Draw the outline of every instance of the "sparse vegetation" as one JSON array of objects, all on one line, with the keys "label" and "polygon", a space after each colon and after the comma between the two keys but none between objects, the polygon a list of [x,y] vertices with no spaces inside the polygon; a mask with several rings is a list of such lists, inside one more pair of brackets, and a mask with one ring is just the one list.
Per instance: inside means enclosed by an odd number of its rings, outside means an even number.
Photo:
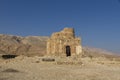
[{"label": "sparse vegetation", "polygon": [[10,68],[8,69],[7,69],[1,72],[8,72],[6,73],[10,72],[15,73],[20,71]]},{"label": "sparse vegetation", "polygon": [[6,54],[8,55],[2,55],[2,58],[5,59],[11,59],[17,57],[18,55]]},{"label": "sparse vegetation", "polygon": [[55,59],[53,58],[42,58],[42,61],[51,62],[55,61]]}]

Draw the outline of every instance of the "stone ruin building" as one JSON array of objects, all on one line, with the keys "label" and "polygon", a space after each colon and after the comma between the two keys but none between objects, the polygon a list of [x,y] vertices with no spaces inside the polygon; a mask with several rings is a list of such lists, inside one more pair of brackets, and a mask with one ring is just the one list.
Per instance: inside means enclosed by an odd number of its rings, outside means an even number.
[{"label": "stone ruin building", "polygon": [[73,28],[64,28],[63,30],[59,32],[53,33],[49,39],[48,38],[47,45],[47,54],[49,55],[60,56],[64,56],[69,57],[67,56],[81,55],[82,53],[81,39],[77,37],[75,37],[75,33]]}]

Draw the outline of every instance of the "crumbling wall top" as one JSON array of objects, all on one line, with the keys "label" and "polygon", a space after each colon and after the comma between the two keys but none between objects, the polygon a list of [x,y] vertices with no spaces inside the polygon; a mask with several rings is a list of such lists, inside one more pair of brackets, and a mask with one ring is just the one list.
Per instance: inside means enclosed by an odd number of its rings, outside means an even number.
[{"label": "crumbling wall top", "polygon": [[67,33],[73,33],[74,35],[74,28],[65,28],[60,32]]},{"label": "crumbling wall top", "polygon": [[63,38],[61,39],[68,38],[75,38],[75,33],[73,28],[64,28],[62,31],[51,34],[53,35],[50,37],[54,39],[57,38],[55,39],[60,38],[58,39]]}]

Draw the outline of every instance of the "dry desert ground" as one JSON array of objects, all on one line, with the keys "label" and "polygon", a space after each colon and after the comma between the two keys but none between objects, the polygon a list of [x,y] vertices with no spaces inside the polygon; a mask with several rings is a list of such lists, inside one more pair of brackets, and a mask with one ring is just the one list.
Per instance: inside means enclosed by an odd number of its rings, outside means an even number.
[{"label": "dry desert ground", "polygon": [[63,64],[59,64],[56,62],[47,62],[41,61],[41,57],[30,57],[20,56],[13,59],[8,59],[6,60],[0,59],[0,80],[120,80],[120,62],[118,61],[101,60],[93,60],[86,58],[82,58],[78,64],[69,64],[67,63]]}]

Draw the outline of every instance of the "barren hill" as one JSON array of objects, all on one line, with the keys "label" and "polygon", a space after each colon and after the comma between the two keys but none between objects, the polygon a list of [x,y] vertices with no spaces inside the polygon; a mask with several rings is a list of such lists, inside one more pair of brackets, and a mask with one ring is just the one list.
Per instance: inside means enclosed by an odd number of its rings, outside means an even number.
[{"label": "barren hill", "polygon": [[116,59],[114,60],[119,60],[120,62],[120,55],[117,54],[103,49],[90,47],[83,47],[83,49],[84,55],[81,57],[86,57],[95,58],[99,58],[97,57],[101,58],[105,58],[111,60]]},{"label": "barren hill", "polygon": [[0,54],[10,54],[23,55],[32,56],[33,55],[37,55],[41,56],[45,54],[46,52],[45,53],[46,49],[45,51],[46,47],[46,40],[49,38],[47,37],[34,36],[30,36],[24,37],[18,36],[8,35],[0,34]]},{"label": "barren hill", "polygon": [[[46,42],[48,38],[49,37],[34,36],[30,36],[24,37],[18,36],[8,35],[0,34],[0,54],[13,54],[20,55],[33,56],[37,56],[35,55],[40,56],[42,56],[46,54]],[[83,57],[102,57],[111,58],[115,57],[116,58],[120,56],[117,56],[110,52],[108,52],[104,50],[98,48],[84,47],[83,46],[83,50],[84,54]]]}]

